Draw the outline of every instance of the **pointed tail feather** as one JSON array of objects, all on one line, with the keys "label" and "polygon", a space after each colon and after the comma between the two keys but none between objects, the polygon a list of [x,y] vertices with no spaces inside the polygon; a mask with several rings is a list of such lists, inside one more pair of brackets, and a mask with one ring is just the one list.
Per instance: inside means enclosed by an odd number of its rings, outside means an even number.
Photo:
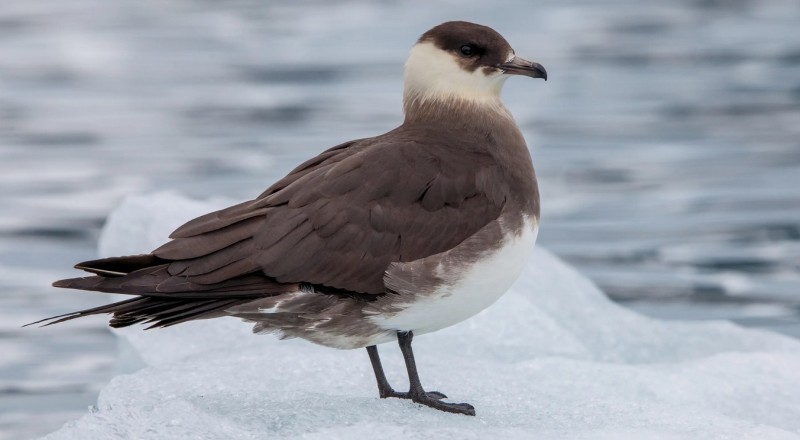
[{"label": "pointed tail feather", "polygon": [[199,300],[169,299],[161,297],[136,297],[110,304],[51,317],[27,324],[22,327],[40,324],[44,327],[82,317],[100,314],[113,314],[109,323],[110,327],[119,328],[139,323],[153,324],[145,329],[170,326],[191,320],[212,318],[226,315],[225,310],[235,306],[249,302],[252,298],[243,299],[211,300]]},{"label": "pointed tail feather", "polygon": [[104,292],[135,296],[123,301],[43,319],[26,325],[40,324],[47,326],[86,316],[101,314],[112,314],[109,325],[113,327],[124,327],[139,323],[152,324],[148,328],[165,327],[192,320],[225,316],[227,309],[255,300],[299,289],[299,283],[281,283],[259,272],[246,273],[217,282],[205,284],[181,275],[170,273],[170,261],[150,254],[101,259],[79,263],[76,267],[96,275],[60,280],[53,283],[54,287]]},{"label": "pointed tail feather", "polygon": [[97,307],[69,313],[53,316],[23,325],[23,327],[26,327],[38,324],[42,324],[41,327],[44,327],[81,317],[104,313],[113,313],[115,308],[121,308],[129,304],[134,303],[143,298],[133,298],[122,301]]}]

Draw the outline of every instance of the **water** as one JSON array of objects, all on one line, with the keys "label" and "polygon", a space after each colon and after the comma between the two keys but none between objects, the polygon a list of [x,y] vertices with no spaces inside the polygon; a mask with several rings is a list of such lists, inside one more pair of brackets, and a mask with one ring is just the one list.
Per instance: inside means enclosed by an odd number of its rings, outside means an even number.
[{"label": "water", "polygon": [[38,436],[83,413],[114,370],[114,345],[100,318],[43,330],[18,327],[39,318],[97,304],[101,297],[53,290],[48,282],[72,274],[71,264],[94,257],[97,234],[107,213],[127,194],[169,189],[200,197],[250,198],[306,157],[342,141],[382,133],[400,123],[402,64],[412,42],[431,25],[456,17],[488,24],[503,32],[519,54],[543,63],[551,76],[547,83],[515,77],[506,85],[505,98],[531,145],[544,197],[540,242],[592,277],[612,297],[646,313],[667,318],[724,319],[800,336],[800,114],[800,4],[792,0],[603,1],[485,2],[263,2],[42,0],[27,2],[4,1],[0,10],[0,338],[0,440]]}]

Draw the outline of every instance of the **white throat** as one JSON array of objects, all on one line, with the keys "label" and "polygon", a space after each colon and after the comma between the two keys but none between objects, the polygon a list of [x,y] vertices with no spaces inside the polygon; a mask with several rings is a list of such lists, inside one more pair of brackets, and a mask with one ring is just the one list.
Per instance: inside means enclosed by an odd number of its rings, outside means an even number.
[{"label": "white throat", "polygon": [[412,101],[419,105],[423,105],[439,101],[466,101],[474,104],[483,105],[488,104],[494,106],[500,105],[500,95],[504,83],[508,76],[499,71],[488,75],[480,68],[471,72],[465,69],[458,63],[456,56],[440,49],[430,42],[420,42],[413,47],[406,64],[405,73],[404,101],[407,109]]}]

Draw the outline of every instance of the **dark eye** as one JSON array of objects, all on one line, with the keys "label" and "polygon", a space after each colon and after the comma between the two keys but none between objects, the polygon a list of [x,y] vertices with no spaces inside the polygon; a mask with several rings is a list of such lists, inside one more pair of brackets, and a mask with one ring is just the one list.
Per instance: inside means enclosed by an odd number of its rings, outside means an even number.
[{"label": "dark eye", "polygon": [[476,51],[474,46],[470,44],[468,44],[460,47],[460,51],[462,55],[468,57],[474,55]]}]

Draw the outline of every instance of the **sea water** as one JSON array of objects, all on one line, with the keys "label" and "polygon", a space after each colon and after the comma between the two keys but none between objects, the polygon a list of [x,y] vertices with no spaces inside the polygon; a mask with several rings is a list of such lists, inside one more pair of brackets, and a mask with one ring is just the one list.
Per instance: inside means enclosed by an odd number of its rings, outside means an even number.
[{"label": "sea water", "polygon": [[350,1],[262,2],[39,0],[1,3],[0,12],[0,362],[0,439],[18,439],[51,431],[95,403],[98,390],[116,371],[115,343],[100,317],[46,329],[20,328],[25,322],[105,302],[95,294],[50,289],[50,281],[77,274],[70,265],[97,256],[96,245],[105,217],[128,195],[168,189],[191,197],[242,200],[254,196],[301,161],[338,142],[385,132],[401,122],[402,63],[410,46],[423,31],[444,20],[465,19],[491,25],[507,37],[519,55],[542,63],[551,75],[548,81],[511,78],[503,95],[531,146],[544,198],[539,243],[578,268],[617,301],[653,316],[696,320],[723,319],[797,336],[800,332],[800,194],[795,183],[800,172],[800,4],[791,0],[737,1],[579,1],[427,2],[423,3]]}]

